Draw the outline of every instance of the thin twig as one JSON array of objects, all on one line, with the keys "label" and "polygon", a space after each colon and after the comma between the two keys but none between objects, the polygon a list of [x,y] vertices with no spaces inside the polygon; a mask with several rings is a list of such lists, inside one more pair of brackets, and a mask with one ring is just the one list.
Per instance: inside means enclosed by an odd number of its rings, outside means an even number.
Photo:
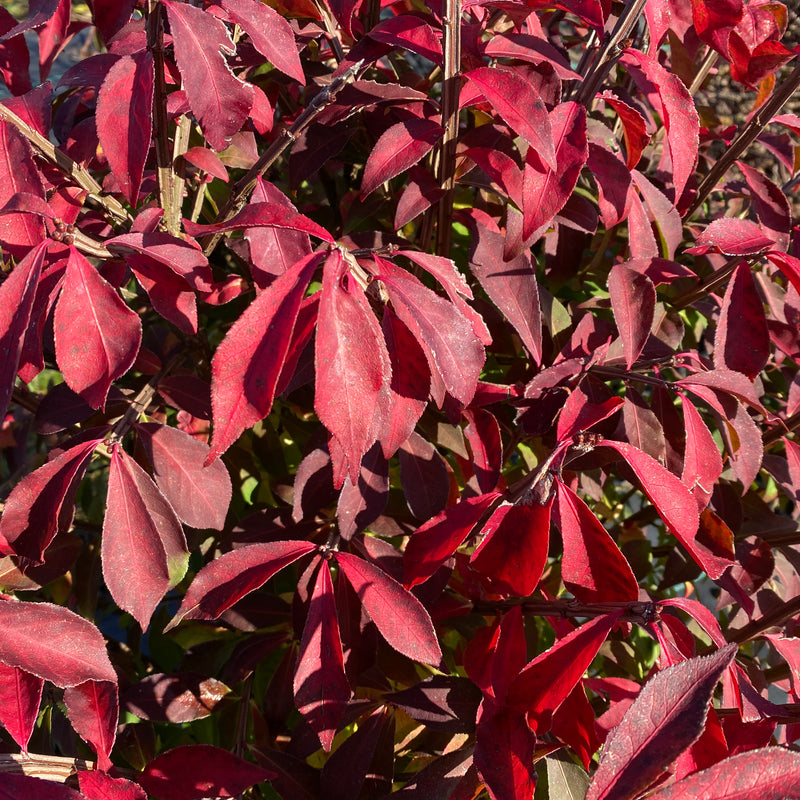
[{"label": "thin twig", "polygon": [[706,297],[710,293],[724,285],[738,266],[747,260],[741,257],[733,257],[700,283],[693,289],[683,294],[671,301],[671,305],[674,310],[681,310]]},{"label": "thin twig", "polygon": [[439,184],[445,192],[438,205],[437,234],[437,253],[441,256],[448,257],[450,251],[455,180],[455,169],[459,114],[460,54],[460,41],[461,25],[460,0],[446,0],[443,21],[443,43],[444,65],[442,87],[442,123],[444,134],[439,145],[438,176]]},{"label": "thin twig", "polygon": [[699,185],[696,196],[684,215],[684,219],[689,219],[699,208],[733,164],[755,140],[769,121],[773,118],[793,95],[800,84],[800,64],[798,64],[787,78],[776,89],[772,95],[739,132],[723,155],[718,159]]}]

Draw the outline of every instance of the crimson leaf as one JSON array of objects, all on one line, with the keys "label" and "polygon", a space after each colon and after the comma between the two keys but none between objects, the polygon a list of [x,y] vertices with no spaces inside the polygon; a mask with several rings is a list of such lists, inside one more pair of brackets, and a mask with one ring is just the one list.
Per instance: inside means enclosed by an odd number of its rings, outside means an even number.
[{"label": "crimson leaf", "polygon": [[78,685],[65,688],[64,701],[70,721],[77,733],[93,747],[98,757],[98,769],[109,770],[112,766],[109,756],[115,741],[119,716],[119,704],[117,684],[107,681],[87,681]]},{"label": "crimson leaf", "polygon": [[44,683],[42,679],[23,670],[0,662],[0,722],[19,746],[23,753],[27,752],[28,745],[38,714]]}]

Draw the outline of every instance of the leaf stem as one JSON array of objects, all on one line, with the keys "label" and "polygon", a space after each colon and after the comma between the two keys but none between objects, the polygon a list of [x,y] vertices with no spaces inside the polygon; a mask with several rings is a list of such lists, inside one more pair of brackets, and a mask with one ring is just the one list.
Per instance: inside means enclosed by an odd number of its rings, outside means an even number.
[{"label": "leaf stem", "polygon": [[679,311],[702,299],[712,292],[724,285],[738,266],[747,260],[742,257],[734,257],[727,262],[702,281],[696,287],[671,301],[672,308]]}]

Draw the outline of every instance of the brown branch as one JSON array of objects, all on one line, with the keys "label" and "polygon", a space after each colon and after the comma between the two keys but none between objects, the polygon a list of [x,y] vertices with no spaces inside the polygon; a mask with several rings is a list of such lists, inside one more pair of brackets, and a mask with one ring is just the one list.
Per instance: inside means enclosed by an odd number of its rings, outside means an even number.
[{"label": "brown branch", "polygon": [[771,628],[779,626],[791,618],[800,614],[800,596],[796,596],[770,612],[759,618],[754,620],[737,630],[727,630],[726,639],[730,642],[734,642],[740,644],[755,638]]},{"label": "brown branch", "polygon": [[550,600],[530,598],[520,601],[507,601],[496,603],[480,601],[473,606],[478,613],[491,614],[502,610],[506,611],[519,605],[524,613],[539,616],[556,616],[566,618],[579,617],[592,618],[622,611],[621,621],[626,621],[642,624],[649,624],[659,617],[656,602],[644,602],[638,601],[582,603],[574,599]]}]

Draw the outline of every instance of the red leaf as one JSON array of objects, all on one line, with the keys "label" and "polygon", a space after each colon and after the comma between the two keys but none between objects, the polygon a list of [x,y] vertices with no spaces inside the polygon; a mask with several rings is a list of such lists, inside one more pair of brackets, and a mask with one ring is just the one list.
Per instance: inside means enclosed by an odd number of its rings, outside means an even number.
[{"label": "red leaf", "polygon": [[650,137],[647,133],[645,120],[638,111],[608,91],[606,91],[597,97],[610,105],[617,114],[622,125],[623,134],[626,148],[626,163],[628,168],[632,170],[638,163],[645,148],[650,141]]},{"label": "red leaf", "polygon": [[211,449],[205,463],[217,457],[231,446],[244,430],[254,425],[269,414],[288,351],[303,296],[321,259],[320,255],[310,254],[280,276],[258,296],[231,328],[222,343],[217,347],[212,363],[211,399],[215,424]]},{"label": "red leaf", "polygon": [[559,442],[564,442],[580,431],[585,431],[590,429],[595,425],[617,413],[624,403],[624,399],[618,396],[610,397],[601,403],[592,402],[589,395],[579,383],[572,391],[564,404],[559,417],[557,429],[557,438]]},{"label": "red leaf", "polygon": [[124,778],[114,778],[106,773],[96,770],[79,770],[77,776],[81,792],[87,800],[147,800],[144,790],[137,784]]},{"label": "red leaf", "polygon": [[294,211],[286,206],[268,202],[249,204],[229,220],[220,223],[204,225],[184,220],[184,230],[192,237],[202,236],[207,234],[220,233],[249,228],[262,227],[282,228],[304,232],[329,243],[333,243],[333,237],[324,229],[305,216]]},{"label": "red leaf", "polygon": [[686,250],[687,253],[704,253],[710,250],[730,256],[741,256],[756,255],[775,246],[774,238],[766,234],[760,226],[753,221],[731,217],[724,217],[713,221],[696,237],[696,246]]},{"label": "red leaf", "polygon": [[23,753],[27,752],[28,744],[38,715],[43,687],[42,679],[25,671],[0,662],[0,722],[20,748]]},{"label": "red leaf", "polygon": [[35,603],[4,601],[0,603],[0,662],[25,671],[63,688],[92,680],[116,682],[116,674],[106,653],[105,642],[99,630],[87,620],[64,608],[48,603]]},{"label": "red leaf", "polygon": [[[441,377],[440,387],[467,406],[474,395],[481,369],[485,360],[485,352],[470,323],[458,308],[426,287],[415,277],[384,260],[376,257],[375,261],[377,268],[375,276],[384,283],[396,313],[414,335],[425,353],[432,375]],[[444,400],[444,394],[432,384],[432,392],[439,406]]]},{"label": "red leaf", "polygon": [[536,770],[534,764],[534,756],[536,737],[527,725],[525,714],[517,710],[498,705],[484,699],[478,713],[474,763],[493,800],[531,800],[536,786]]},{"label": "red leaf", "polygon": [[740,800],[783,800],[788,797],[800,796],[800,755],[776,746],[772,746],[741,753],[721,761],[709,768],[691,775],[649,796],[650,800],[682,800],[686,798],[701,797],[705,800],[727,800],[734,797]]},{"label": "red leaf", "polygon": [[506,33],[495,33],[485,45],[484,54],[492,58],[512,58],[538,64],[548,63],[553,67],[558,77],[564,80],[573,80],[578,75],[570,67],[562,52],[540,36],[508,32]]},{"label": "red leaf", "polygon": [[716,444],[708,428],[695,407],[686,397],[681,396],[686,434],[685,454],[681,481],[690,490],[697,501],[698,510],[702,511],[708,504],[715,486],[723,470],[722,460]]},{"label": "red leaf", "polygon": [[[45,200],[45,192],[41,177],[33,159],[31,148],[27,141],[11,124],[0,118],[0,207],[4,206],[12,196],[18,193],[29,193]],[[21,257],[27,253],[28,249],[42,242],[45,238],[44,220],[31,214],[15,213],[0,216],[0,241],[14,256]]]},{"label": "red leaf", "polygon": [[226,149],[233,135],[239,131],[247,118],[253,104],[253,87],[234,76],[227,64],[224,53],[235,53],[235,46],[223,22],[198,8],[169,0],[165,0],[177,65],[183,80],[183,87],[190,107],[212,148],[218,151]]},{"label": "red leaf", "polygon": [[429,614],[415,596],[376,566],[348,553],[336,552],[336,559],[341,571],[355,590],[365,609],[383,637],[394,649],[414,660],[435,666],[440,663],[442,655]]},{"label": "red leaf", "polygon": [[73,518],[75,493],[94,450],[101,440],[93,439],[65,451],[27,476],[14,487],[6,502],[0,522],[0,547],[4,552],[13,553],[38,563],[44,561],[44,552],[58,532],[69,530]]},{"label": "red leaf", "polygon": [[442,67],[442,46],[432,27],[420,17],[414,14],[406,12],[400,15],[389,17],[383,20],[369,32],[370,39],[419,54],[438,66]]},{"label": "red leaf", "polygon": [[507,703],[527,711],[529,724],[542,735],[548,730],[552,714],[573,690],[594,658],[619,617],[619,612],[597,617],[557,640],[551,648],[537,656],[519,673],[510,686]]},{"label": "red leaf", "polygon": [[48,245],[43,243],[29,252],[15,267],[12,272],[0,285],[0,352],[4,353],[0,365],[0,419],[4,419],[14,386],[26,331],[30,323],[37,288],[41,274]]},{"label": "red leaf", "polygon": [[606,741],[599,764],[585,800],[605,800],[635,796],[647,789],[679,755],[699,737],[703,729],[709,703],[715,686],[736,655],[737,645],[731,644],[710,656],[691,659],[657,673],[645,685],[619,725]]},{"label": "red leaf", "polygon": [[767,413],[763,405],[759,400],[752,383],[743,374],[725,369],[716,369],[705,372],[698,372],[677,381],[678,385],[698,395],[724,416],[724,409],[719,408],[719,402],[714,402],[714,398],[720,393],[729,394],[763,414]]},{"label": "red leaf", "polygon": [[556,522],[563,540],[562,578],[567,589],[580,601],[590,603],[600,601],[636,601],[639,595],[639,588],[630,566],[608,532],[584,502],[559,480],[556,485],[558,494]]},{"label": "red leaf", "polygon": [[103,407],[111,383],[129,370],[137,356],[141,342],[142,328],[139,316],[128,307],[114,290],[84,256],[71,246],[63,287],[55,309],[54,324],[56,359],[67,384],[95,409]]},{"label": "red leaf", "polygon": [[497,508],[484,526],[482,533],[485,537],[472,555],[470,561],[472,568],[482,575],[493,591],[525,597],[533,593],[543,573],[548,553],[551,501],[544,505],[534,502],[530,504],[504,505]]},{"label": "red leaf", "polygon": [[694,174],[698,156],[699,136],[699,117],[692,97],[680,78],[661,65],[656,58],[632,49],[627,49],[622,61],[630,62],[636,60],[647,78],[655,87],[661,107],[657,109],[665,126],[667,145],[672,163],[672,180],[675,191],[675,203],[677,204],[689,180]]},{"label": "red leaf", "polygon": [[608,285],[614,318],[622,341],[627,367],[630,369],[641,353],[648,339],[654,318],[656,299],[655,287],[648,277],[622,264],[618,264],[612,267],[608,277]]},{"label": "red leaf", "polygon": [[272,576],[304,555],[316,550],[315,544],[299,541],[284,541],[250,545],[225,553],[209,563],[198,572],[188,590],[177,613],[164,631],[175,627],[184,619],[214,620],[240,599],[261,586]]},{"label": "red leaf", "polygon": [[254,47],[280,71],[304,85],[305,79],[291,25],[272,8],[259,2],[254,3],[249,0],[222,0],[222,4],[232,21],[239,25],[250,38]]},{"label": "red leaf", "polygon": [[210,292],[214,286],[214,277],[206,257],[198,246],[190,242],[159,231],[126,233],[108,240],[105,246],[113,253],[118,253],[128,261],[132,253],[137,254],[142,257],[131,261],[136,265],[141,264],[143,258],[147,262],[155,262],[166,267],[190,287],[199,292]]},{"label": "red leaf", "polygon": [[464,435],[470,446],[473,456],[473,465],[478,486],[483,494],[494,490],[500,478],[503,460],[503,451],[500,427],[494,415],[483,409],[466,409],[463,413],[468,422],[464,430]]},{"label": "red leaf", "polygon": [[29,776],[22,774],[0,773],[0,790],[4,800],[87,800],[73,788],[52,781]]},{"label": "red leaf", "polygon": [[119,716],[119,704],[117,684],[107,681],[88,681],[78,685],[65,688],[64,701],[71,724],[80,737],[94,749],[98,757],[98,768],[105,771],[113,768],[109,756],[114,744]]},{"label": "red leaf", "polygon": [[[30,62],[30,56],[27,43],[22,35],[18,34],[5,41],[0,41],[0,72],[8,90],[12,95],[17,96],[24,94],[32,89],[29,70]],[[4,34],[17,26],[17,20],[4,8],[0,6],[0,33]]]},{"label": "red leaf", "polygon": [[315,363],[316,372],[315,409],[320,420],[341,445],[348,465],[351,482],[357,484],[361,459],[375,440],[372,422],[376,404],[383,384],[391,379],[389,356],[376,319],[363,292],[350,274],[340,250],[335,249],[325,261],[316,338]]},{"label": "red leaf", "polygon": [[378,419],[380,430],[378,436],[385,457],[390,458],[412,433],[427,405],[430,388],[430,372],[425,354],[417,341],[406,326],[387,305],[384,309],[381,325],[390,360],[392,374],[391,381],[387,389],[390,395],[389,410]]},{"label": "red leaf", "polygon": [[112,454],[108,485],[107,510],[103,525],[101,549],[103,573],[108,588],[117,605],[130,613],[145,631],[158,603],[168,589],[174,587],[184,576],[188,567],[189,554],[183,531],[174,511],[148,475],[117,445]]},{"label": "red leaf", "polygon": [[393,125],[382,134],[371,150],[365,166],[361,184],[360,195],[362,199],[368,195],[382,184],[413,166],[427,154],[443,134],[443,128],[435,121],[424,119],[411,119]]},{"label": "red leaf", "polygon": [[493,492],[488,494],[467,498],[454,505],[447,508],[438,515],[418,528],[409,541],[404,552],[404,580],[406,587],[410,588],[429,579],[437,570],[454,552],[480,520],[489,507],[502,495]]},{"label": "red leaf", "polygon": [[231,798],[258,782],[269,780],[273,773],[238,757],[220,748],[205,744],[196,744],[177,747],[159,755],[149,763],[138,777],[138,781],[147,793],[163,800],[197,800],[210,796]]},{"label": "red leaf", "polygon": [[538,286],[535,276],[535,270],[528,253],[524,252],[509,261],[503,258],[505,236],[484,226],[477,221],[478,233],[476,244],[470,258],[470,268],[492,301],[514,327],[535,364],[541,363],[542,351],[541,311]]},{"label": "red leaf", "polygon": [[209,528],[222,531],[232,495],[231,479],[225,466],[220,460],[204,466],[209,450],[209,446],[179,429],[155,423],[146,423],[135,426],[152,466],[155,482],[183,523],[195,528]]},{"label": "red leaf", "polygon": [[550,118],[543,100],[532,84],[519,73],[501,68],[480,67],[464,74],[474,84],[502,119],[534,148],[543,162],[554,170],[558,169],[553,133]]},{"label": "red leaf", "polygon": [[766,257],[772,264],[778,268],[797,291],[800,292],[800,259],[786,253],[776,252],[768,252]]},{"label": "red leaf", "polygon": [[759,223],[764,231],[773,238],[780,250],[785,250],[789,243],[791,224],[791,213],[787,197],[781,189],[758,170],[741,161],[736,161],[737,166],[744,176],[751,193],[751,203],[758,217]]},{"label": "red leaf", "polygon": [[727,288],[723,302],[717,327],[714,345],[714,362],[716,367],[725,368],[743,373],[752,380],[759,374],[766,364],[770,353],[770,338],[761,298],[756,288],[749,264],[740,264],[735,270]]},{"label": "red leaf", "polygon": [[648,455],[626,443],[605,440],[602,445],[611,447],[621,454],[633,470],[668,529],[672,532],[695,560],[708,574],[712,579],[720,576],[730,564],[727,560],[717,557],[695,541],[699,523],[699,515],[695,499],[680,480]]},{"label": "red leaf", "polygon": [[154,80],[153,58],[151,52],[145,51],[131,56],[123,55],[109,70],[98,92],[96,118],[98,137],[112,173],[122,194],[131,206],[136,206],[144,169],[150,145],[150,131],[152,127],[152,111]]},{"label": "red leaf", "polygon": [[399,451],[400,478],[406,500],[412,515],[418,519],[428,520],[443,510],[448,500],[450,489],[450,477],[447,463],[432,444],[413,431]]},{"label": "red leaf", "polygon": [[527,153],[523,176],[523,239],[538,238],[552,222],[554,217],[562,210],[572,194],[581,171],[588,158],[585,109],[576,102],[560,103],[550,114],[549,118],[552,129],[557,167],[551,167],[536,149],[530,148]]},{"label": "red leaf", "polygon": [[317,734],[324,750],[330,751],[333,739],[343,714],[352,694],[344,669],[343,655],[330,572],[327,560],[321,560],[300,644],[294,679],[294,697],[297,708]]}]

